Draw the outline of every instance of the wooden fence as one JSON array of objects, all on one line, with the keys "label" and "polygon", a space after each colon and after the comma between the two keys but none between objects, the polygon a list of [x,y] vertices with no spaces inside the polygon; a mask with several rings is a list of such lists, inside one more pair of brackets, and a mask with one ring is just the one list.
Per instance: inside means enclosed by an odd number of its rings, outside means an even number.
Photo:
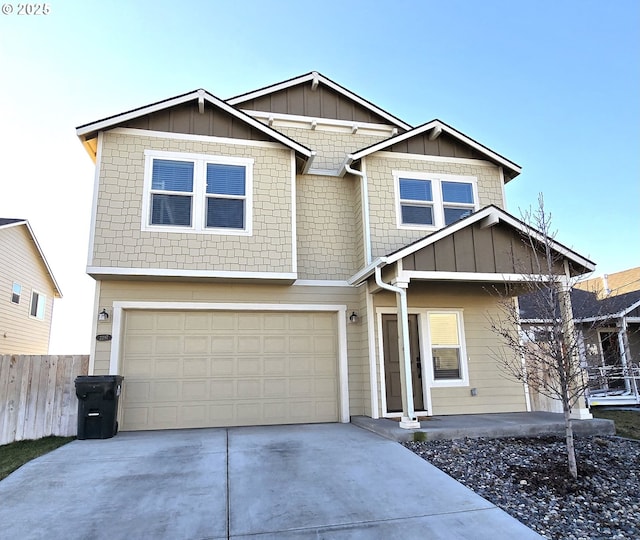
[{"label": "wooden fence", "polygon": [[86,375],[88,371],[89,357],[82,355],[67,356],[25,355],[0,355],[0,445],[23,439],[36,439],[50,435],[65,436],[73,436],[77,434],[77,414],[78,402],[75,393],[75,378],[79,375]]}]

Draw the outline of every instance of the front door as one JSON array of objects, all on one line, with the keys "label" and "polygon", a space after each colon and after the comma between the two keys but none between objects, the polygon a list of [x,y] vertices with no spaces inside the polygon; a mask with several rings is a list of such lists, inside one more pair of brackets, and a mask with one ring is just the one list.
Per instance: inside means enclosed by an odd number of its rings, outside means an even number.
[{"label": "front door", "polygon": [[[383,346],[387,412],[402,412],[399,353],[398,348],[398,326],[396,314],[382,314]],[[418,327],[418,315],[410,314],[408,318],[412,381],[414,400],[414,410],[419,411],[424,410],[424,403],[422,385],[422,370],[420,354]]]},{"label": "front door", "polygon": [[602,353],[603,365],[606,369],[608,389],[625,389],[625,380],[623,376],[622,369],[623,368],[617,332],[601,331],[599,335]]}]

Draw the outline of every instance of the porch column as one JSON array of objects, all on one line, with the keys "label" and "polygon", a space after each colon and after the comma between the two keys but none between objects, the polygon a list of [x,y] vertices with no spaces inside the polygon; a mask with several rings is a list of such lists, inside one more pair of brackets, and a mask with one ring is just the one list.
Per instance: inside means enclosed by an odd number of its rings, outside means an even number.
[{"label": "porch column", "polygon": [[629,360],[631,357],[628,338],[626,317],[624,315],[616,325],[618,329],[618,336],[619,348],[621,355],[621,362],[622,366],[626,392],[632,392],[637,395],[637,385],[630,368],[630,364]]},{"label": "porch column", "polygon": [[397,301],[398,346],[400,368],[401,396],[402,406],[402,415],[400,423],[400,428],[411,429],[420,428],[420,424],[417,420],[414,408],[414,402],[409,335],[407,294],[406,293],[409,283],[396,278],[391,284],[400,290],[396,293]]},{"label": "porch column", "polygon": [[[569,274],[567,261],[565,260],[565,265],[566,279],[563,279],[560,285],[559,297],[560,313],[566,347],[571,356],[571,360],[578,369],[582,371],[582,375],[585,380],[588,376],[580,364],[580,359],[577,353],[577,343],[573,343],[576,337],[570,293]],[[571,417],[575,419],[591,419],[593,418],[586,404],[585,398],[583,393],[578,399],[577,403],[572,408],[571,413]]]}]

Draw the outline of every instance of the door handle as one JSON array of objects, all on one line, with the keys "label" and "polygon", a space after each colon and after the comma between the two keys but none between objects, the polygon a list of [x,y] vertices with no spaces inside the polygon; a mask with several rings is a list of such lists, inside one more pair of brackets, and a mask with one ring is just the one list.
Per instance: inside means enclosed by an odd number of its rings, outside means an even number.
[{"label": "door handle", "polygon": [[421,358],[417,356],[416,361],[417,369],[417,373],[419,378],[422,378],[421,369]]}]

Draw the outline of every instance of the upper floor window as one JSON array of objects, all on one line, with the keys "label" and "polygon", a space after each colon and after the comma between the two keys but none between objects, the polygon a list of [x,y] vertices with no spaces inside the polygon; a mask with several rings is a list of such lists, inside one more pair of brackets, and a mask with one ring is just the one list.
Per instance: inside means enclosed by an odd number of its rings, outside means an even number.
[{"label": "upper floor window", "polygon": [[31,304],[30,311],[30,316],[42,320],[45,318],[46,296],[42,294],[32,290]]},{"label": "upper floor window", "polygon": [[20,284],[14,282],[12,287],[12,291],[11,302],[16,304],[20,303],[22,287]]},{"label": "upper floor window", "polygon": [[250,235],[252,210],[251,200],[253,159],[154,151],[146,150],[145,191],[143,206],[143,230],[157,230],[171,232],[188,232]]},{"label": "upper floor window", "polygon": [[477,209],[477,189],[475,177],[462,177],[447,175],[434,175],[429,173],[415,172],[393,171],[396,186],[398,226],[402,228],[441,228],[469,215]]}]

